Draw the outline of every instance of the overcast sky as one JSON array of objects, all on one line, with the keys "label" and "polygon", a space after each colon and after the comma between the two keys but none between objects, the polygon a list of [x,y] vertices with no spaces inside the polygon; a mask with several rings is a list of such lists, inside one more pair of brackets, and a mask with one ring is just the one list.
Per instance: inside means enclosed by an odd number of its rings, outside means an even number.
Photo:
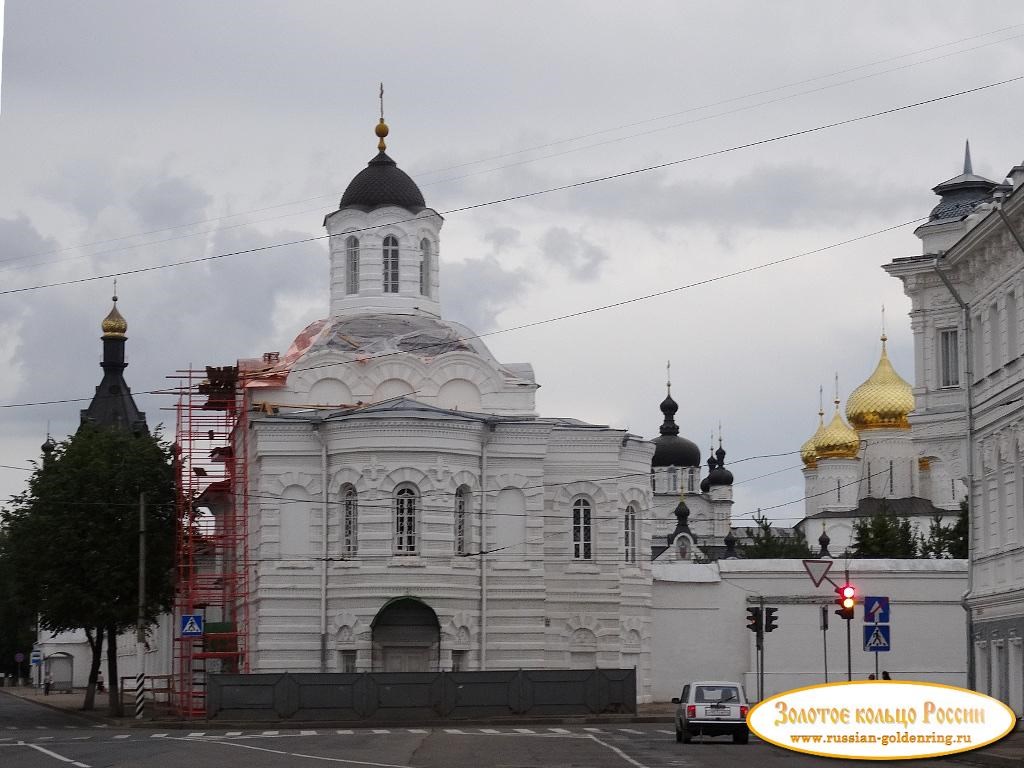
[{"label": "overcast sky", "polygon": [[[830,3],[810,2],[442,2],[420,3],[6,0],[0,122],[0,292],[317,236],[351,177],[375,154],[378,82],[384,80],[389,153],[420,185],[429,206],[439,212],[705,154],[1024,75],[1024,12],[1018,0]],[[975,171],[998,180],[1024,157],[1024,82],[1019,81],[913,109],[569,190],[447,215],[441,238],[441,298],[445,315],[481,331],[495,331],[681,286],[855,238],[926,215],[937,200],[929,188],[960,172],[964,139],[970,137]],[[921,251],[910,225],[756,272],[526,330],[509,330],[486,339],[500,361],[534,363],[542,415],[570,416],[656,436],[669,358],[681,430],[705,452],[719,421],[736,481],[734,520],[803,496],[798,447],[815,430],[819,383],[829,399],[836,370],[843,398],[872,372],[879,353],[880,308],[886,305],[891,357],[904,378],[913,379],[908,300],[879,265]],[[127,379],[151,424],[174,424],[170,398],[140,393],[164,386],[174,370],[285,350],[300,329],[327,313],[327,249],[323,240],[119,278],[120,307],[129,324]],[[110,307],[110,279],[0,295],[0,405],[89,397],[100,378],[100,322]],[[23,468],[37,458],[48,427],[58,440],[76,428],[82,403],[0,408],[0,464]],[[0,467],[0,500],[20,491],[28,472]],[[782,525],[801,518],[799,501],[768,513]],[[738,462],[747,457],[790,452],[787,456]]]}]

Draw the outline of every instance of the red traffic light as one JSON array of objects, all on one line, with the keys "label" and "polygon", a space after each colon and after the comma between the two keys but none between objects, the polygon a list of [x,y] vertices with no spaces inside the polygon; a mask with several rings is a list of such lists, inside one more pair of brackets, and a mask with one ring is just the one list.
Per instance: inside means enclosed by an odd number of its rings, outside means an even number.
[{"label": "red traffic light", "polygon": [[855,598],[856,592],[855,588],[851,585],[847,584],[841,588],[841,594],[844,599],[850,599]]},{"label": "red traffic light", "polygon": [[837,601],[840,607],[835,613],[841,617],[848,620],[853,618],[856,604],[856,589],[852,584],[846,583],[840,587],[836,587],[836,592],[838,596]]}]

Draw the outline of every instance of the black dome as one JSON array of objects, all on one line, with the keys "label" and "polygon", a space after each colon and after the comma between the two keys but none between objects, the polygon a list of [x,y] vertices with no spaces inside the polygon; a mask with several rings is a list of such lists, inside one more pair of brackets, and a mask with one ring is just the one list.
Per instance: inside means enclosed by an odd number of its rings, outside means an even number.
[{"label": "black dome", "polygon": [[652,468],[673,466],[678,467],[696,467],[700,465],[700,452],[696,444],[685,438],[678,436],[679,428],[673,419],[678,409],[677,404],[669,394],[659,406],[665,419],[659,430],[660,436],[653,439],[656,449],[652,462]]},{"label": "black dome", "polygon": [[734,479],[733,474],[724,465],[724,460],[727,453],[720,444],[718,449],[715,453],[716,461],[716,467],[710,470],[709,474],[705,479],[709,488],[713,486],[732,486]]},{"label": "black dome", "polygon": [[377,156],[368,163],[368,167],[359,172],[348,185],[340,201],[340,208],[354,207],[368,210],[386,205],[398,206],[416,213],[426,207],[422,193],[416,184],[384,151],[380,151]]}]

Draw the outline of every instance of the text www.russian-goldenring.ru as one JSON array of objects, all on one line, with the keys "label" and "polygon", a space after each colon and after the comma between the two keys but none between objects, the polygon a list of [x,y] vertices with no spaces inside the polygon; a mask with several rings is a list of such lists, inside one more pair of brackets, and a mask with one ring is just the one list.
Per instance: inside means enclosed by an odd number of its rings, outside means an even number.
[{"label": "text www.russian-goldenring.ru", "polygon": [[878,744],[883,747],[895,744],[917,743],[922,744],[941,744],[948,746],[955,744],[968,744],[973,742],[970,734],[943,734],[939,733],[923,734],[914,734],[904,731],[891,734],[863,734],[859,733],[845,734],[820,734],[808,735],[794,734],[790,736],[792,744]]}]

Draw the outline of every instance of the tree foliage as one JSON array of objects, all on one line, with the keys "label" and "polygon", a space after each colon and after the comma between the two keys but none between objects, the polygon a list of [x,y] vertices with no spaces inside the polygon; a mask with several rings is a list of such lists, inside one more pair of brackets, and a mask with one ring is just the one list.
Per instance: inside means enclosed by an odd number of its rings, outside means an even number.
[{"label": "tree foliage", "polygon": [[[138,526],[140,493],[146,493],[147,563],[145,618],[151,622],[170,605],[173,588],[174,536],[174,483],[170,446],[148,434],[135,435],[124,430],[84,425],[76,434],[56,446],[52,456],[34,470],[25,493],[12,499],[12,507],[4,513],[5,546],[2,554],[20,600],[39,614],[41,626],[50,631],[81,629],[111,638],[111,634],[135,625],[138,599]],[[98,648],[94,647],[93,679],[98,668]]]},{"label": "tree foliage", "polygon": [[892,514],[887,504],[883,501],[880,510],[869,518],[857,520],[853,528],[852,552],[855,557],[870,558],[914,558],[919,556],[917,536],[908,519]]},{"label": "tree foliage", "polygon": [[955,522],[951,524],[943,524],[941,515],[936,515],[930,524],[927,537],[922,535],[919,542],[921,556],[935,559],[952,558],[966,559],[968,555],[968,511],[966,499],[960,505],[960,511]]},{"label": "tree foliage", "polygon": [[812,554],[802,530],[795,530],[792,536],[781,535],[775,532],[769,520],[763,515],[755,515],[754,520],[757,526],[753,532],[751,543],[741,545],[740,550],[745,558],[752,559],[793,558],[810,558]]}]

